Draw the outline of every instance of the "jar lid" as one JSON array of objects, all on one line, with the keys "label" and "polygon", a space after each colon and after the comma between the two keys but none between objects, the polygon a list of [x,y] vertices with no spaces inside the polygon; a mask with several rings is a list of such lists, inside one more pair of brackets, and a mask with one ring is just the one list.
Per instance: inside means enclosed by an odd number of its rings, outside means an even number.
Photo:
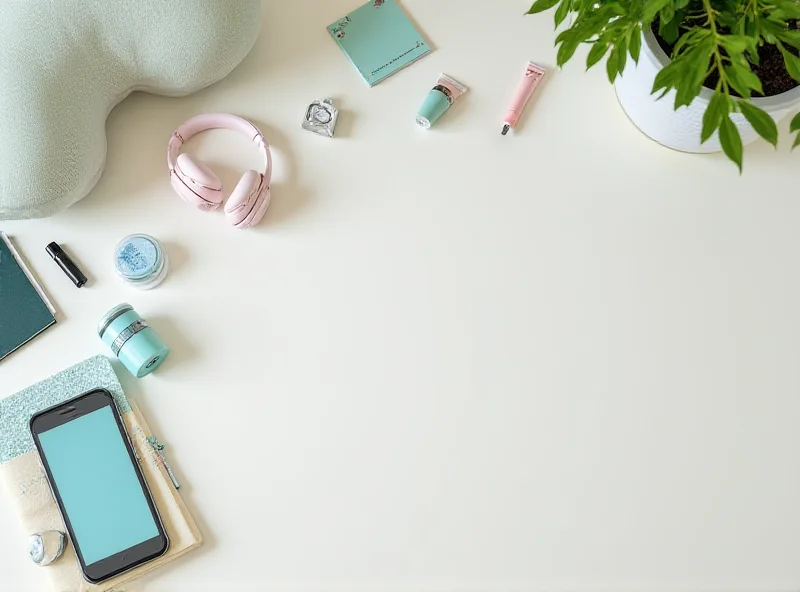
[{"label": "jar lid", "polygon": [[157,239],[145,234],[136,234],[125,237],[117,246],[114,255],[115,268],[119,276],[129,282],[139,282],[146,281],[161,272],[163,264],[163,252],[160,244]]},{"label": "jar lid", "polygon": [[98,334],[102,339],[102,337],[106,330],[113,321],[124,313],[134,310],[131,304],[126,303],[122,303],[113,308],[105,314],[98,325]]}]

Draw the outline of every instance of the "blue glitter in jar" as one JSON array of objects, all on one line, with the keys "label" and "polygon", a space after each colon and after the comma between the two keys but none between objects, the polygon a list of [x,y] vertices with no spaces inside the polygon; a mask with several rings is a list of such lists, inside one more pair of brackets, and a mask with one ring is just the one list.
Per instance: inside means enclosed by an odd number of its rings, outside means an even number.
[{"label": "blue glitter in jar", "polygon": [[118,275],[127,283],[144,290],[154,288],[162,282],[168,273],[170,265],[168,254],[159,241],[151,236],[143,234],[136,234],[125,237],[117,246],[114,255],[115,268]]}]

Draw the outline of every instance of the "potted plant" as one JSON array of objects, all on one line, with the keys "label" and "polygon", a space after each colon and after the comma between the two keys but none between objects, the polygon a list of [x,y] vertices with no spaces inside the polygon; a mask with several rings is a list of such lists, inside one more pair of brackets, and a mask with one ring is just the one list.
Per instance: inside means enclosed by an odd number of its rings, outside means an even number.
[{"label": "potted plant", "polygon": [[[532,14],[555,8],[555,23],[558,28],[571,12],[574,20],[556,38],[558,67],[568,62],[582,43],[591,45],[586,61],[587,69],[597,64],[607,55],[606,68],[609,81],[614,84],[621,104],[632,121],[648,136],[669,147],[689,152],[711,152],[721,150],[741,169],[743,144],[761,136],[776,147],[778,139],[777,122],[800,105],[800,33],[796,19],[800,19],[800,4],[795,0],[535,0],[527,14]],[[791,121],[790,132],[800,131],[799,113]],[[795,138],[793,147],[800,144],[799,133]]]}]

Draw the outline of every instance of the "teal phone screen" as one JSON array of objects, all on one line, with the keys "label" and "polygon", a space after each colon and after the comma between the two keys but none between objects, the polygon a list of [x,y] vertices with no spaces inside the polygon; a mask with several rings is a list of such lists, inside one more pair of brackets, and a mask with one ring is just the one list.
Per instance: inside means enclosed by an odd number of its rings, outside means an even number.
[{"label": "teal phone screen", "polygon": [[80,550],[86,566],[158,536],[159,532],[110,407],[104,407],[39,434],[40,444],[73,531],[76,545]]}]

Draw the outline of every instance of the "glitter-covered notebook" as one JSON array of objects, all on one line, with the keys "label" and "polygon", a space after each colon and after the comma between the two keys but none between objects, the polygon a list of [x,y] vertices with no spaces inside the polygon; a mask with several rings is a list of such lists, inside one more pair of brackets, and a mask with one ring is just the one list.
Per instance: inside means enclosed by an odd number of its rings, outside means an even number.
[{"label": "glitter-covered notebook", "polygon": [[48,567],[39,567],[28,561],[31,570],[48,579],[53,592],[107,592],[135,579],[199,547],[202,543],[202,537],[190,513],[174,485],[161,458],[151,443],[152,434],[134,402],[127,399],[108,359],[102,356],[95,356],[5,399],[0,400],[0,480],[4,484],[8,498],[16,510],[23,528],[16,534],[21,549],[26,549],[28,536],[35,532],[65,529],[36,452],[28,428],[29,418],[35,413],[67,399],[96,388],[104,388],[112,394],[140,461],[140,465],[170,540],[170,547],[166,554],[131,571],[100,584],[91,584],[84,580],[78,561],[70,544],[62,557]]}]

